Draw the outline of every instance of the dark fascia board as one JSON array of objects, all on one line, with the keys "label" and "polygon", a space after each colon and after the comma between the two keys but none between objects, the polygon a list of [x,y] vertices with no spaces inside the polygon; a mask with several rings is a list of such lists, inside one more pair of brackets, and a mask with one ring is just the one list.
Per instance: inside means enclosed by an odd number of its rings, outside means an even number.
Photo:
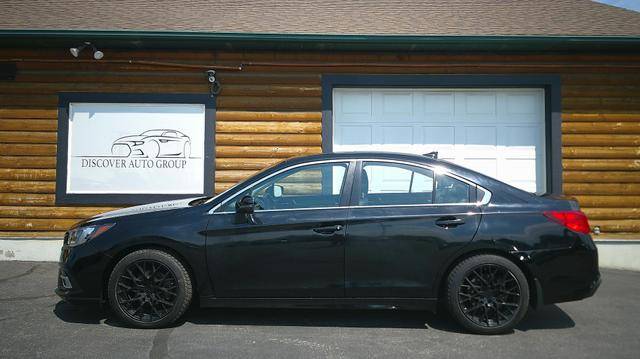
[{"label": "dark fascia board", "polygon": [[582,52],[605,51],[625,53],[640,53],[640,36],[415,36],[312,34],[273,34],[151,31],[62,30],[0,30],[0,47],[62,47],[73,46],[83,41],[91,41],[104,48],[165,49],[216,49],[239,50],[306,50],[310,51],[325,50],[366,51],[401,51],[418,52],[422,51],[475,52],[497,51],[506,52],[527,52],[534,51],[557,52]]}]

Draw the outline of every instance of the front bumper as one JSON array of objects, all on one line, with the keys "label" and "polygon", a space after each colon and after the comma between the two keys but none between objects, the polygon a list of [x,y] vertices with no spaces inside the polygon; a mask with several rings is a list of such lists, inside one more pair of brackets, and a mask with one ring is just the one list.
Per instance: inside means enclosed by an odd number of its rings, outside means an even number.
[{"label": "front bumper", "polygon": [[106,265],[108,258],[102,254],[96,253],[96,249],[90,245],[83,245],[75,247],[70,247],[65,243],[62,248],[59,263],[59,267],[55,292],[62,300],[73,303],[103,302],[102,288],[104,269]]},{"label": "front bumper", "polygon": [[103,302],[103,297],[92,295],[76,285],[74,285],[75,280],[65,272],[61,266],[58,273],[58,284],[54,292],[64,301],[72,303],[98,303]]}]

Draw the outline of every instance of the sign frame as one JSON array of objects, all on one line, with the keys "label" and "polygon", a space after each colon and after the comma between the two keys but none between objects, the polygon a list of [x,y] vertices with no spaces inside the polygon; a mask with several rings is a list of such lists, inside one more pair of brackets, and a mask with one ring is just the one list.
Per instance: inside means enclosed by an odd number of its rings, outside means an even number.
[{"label": "sign frame", "polygon": [[[69,92],[58,94],[58,115],[56,181],[55,205],[132,205],[193,197],[214,195],[214,178],[216,99],[209,94],[160,94],[138,93],[78,93]],[[199,104],[205,107],[205,122],[203,172],[204,178],[202,191],[195,193],[166,194],[160,193],[67,193],[69,129],[69,103],[88,103],[157,104]]]}]

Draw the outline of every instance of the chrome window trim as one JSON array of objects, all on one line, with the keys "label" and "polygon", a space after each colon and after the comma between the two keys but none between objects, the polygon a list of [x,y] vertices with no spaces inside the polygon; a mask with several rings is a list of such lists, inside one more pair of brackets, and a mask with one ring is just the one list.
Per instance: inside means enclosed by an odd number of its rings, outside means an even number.
[{"label": "chrome window trim", "polygon": [[[346,209],[350,208],[349,206],[345,206],[341,207],[337,206],[339,207],[317,207],[299,208],[277,209],[262,210],[258,210],[254,213],[278,212],[289,211],[297,211],[320,210],[329,210],[342,209]],[[236,212],[224,211],[226,212],[216,212],[212,214],[236,214]]]},{"label": "chrome window trim", "polygon": [[[361,158],[348,158],[342,159],[321,160],[297,164],[286,167],[272,174],[237,191],[224,201],[215,206],[209,210],[208,214],[225,214],[236,213],[227,211],[223,212],[214,212],[219,208],[223,206],[238,194],[275,176],[283,172],[303,166],[327,163],[344,163],[348,164],[353,161],[372,162],[376,162],[395,163],[424,168],[432,171],[436,174],[443,174],[459,180],[471,186],[475,186],[484,192],[483,198],[479,201],[474,202],[456,203],[423,204],[375,205],[365,205],[330,207],[297,208],[285,209],[258,210],[256,213],[264,212],[306,210],[333,209],[342,208],[370,208],[393,207],[422,207],[445,206],[467,206],[471,205],[480,206],[488,204],[492,196],[491,192],[485,188],[474,183],[447,170],[443,167],[436,166],[408,161],[389,159]],[[222,193],[228,192],[230,189]]]}]

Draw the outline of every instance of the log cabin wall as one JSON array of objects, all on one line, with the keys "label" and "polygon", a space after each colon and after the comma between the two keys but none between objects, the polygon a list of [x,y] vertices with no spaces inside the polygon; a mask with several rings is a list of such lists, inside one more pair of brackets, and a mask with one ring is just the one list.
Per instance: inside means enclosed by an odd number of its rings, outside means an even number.
[{"label": "log cabin wall", "polygon": [[[323,73],[403,73],[438,74],[469,73],[514,74],[549,73],[561,75],[562,85],[563,174],[565,194],[576,197],[589,217],[592,226],[599,226],[604,234],[640,233],[640,56],[603,55],[409,55],[366,53],[302,53],[193,51],[123,51],[106,49],[104,62],[73,61],[66,51],[0,49],[0,59],[24,59],[44,62],[16,61],[17,71],[15,81],[0,81],[0,237],[59,237],[70,226],[81,219],[112,208],[94,207],[55,206],[57,92],[207,93],[209,89],[203,69],[105,62],[109,60],[144,60],[195,64],[246,65],[242,71],[220,71],[218,76],[223,87],[217,101],[215,183],[216,192],[220,192],[264,167],[289,157],[321,153],[321,77]],[[423,67],[389,67],[380,64],[429,64]],[[286,63],[307,65],[285,67]]]}]

